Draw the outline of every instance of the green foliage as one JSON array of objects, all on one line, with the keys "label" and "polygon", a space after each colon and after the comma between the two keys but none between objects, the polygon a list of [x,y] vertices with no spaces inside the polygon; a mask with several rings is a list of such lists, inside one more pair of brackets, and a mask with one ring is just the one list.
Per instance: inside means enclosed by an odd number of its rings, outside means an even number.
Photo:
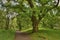
[{"label": "green foliage", "polygon": [[6,31],[8,30],[1,30],[0,28],[0,40],[14,40],[15,32],[11,30]]},{"label": "green foliage", "polygon": [[[22,29],[28,29],[28,28],[32,28],[31,16],[32,17],[33,9],[35,11],[35,14],[34,15],[38,21],[39,19],[38,15],[40,15],[43,18],[40,20],[41,24],[38,25],[42,25],[44,27],[46,26],[46,27],[51,27],[52,26],[52,27],[55,27],[57,23],[60,26],[59,24],[60,24],[59,22],[60,22],[59,20],[60,20],[59,17],[60,17],[60,11],[59,11],[60,10],[60,7],[59,6],[49,11],[48,10],[51,9],[52,7],[54,7],[54,2],[52,2],[52,0],[32,0],[34,6],[34,8],[31,9],[30,5],[28,4],[27,0],[18,0],[16,2],[18,2],[19,3],[19,5],[15,5],[15,6],[13,6],[11,5],[10,0],[8,0],[8,2],[6,4],[4,4],[4,6],[2,8],[5,7],[7,10],[4,12],[3,11],[0,11],[0,28],[5,28],[6,25],[6,14],[8,14],[9,12],[13,12],[13,11],[18,13],[18,16],[15,17],[15,18],[13,18],[13,20],[10,21],[11,24],[10,24],[10,28],[12,28],[13,29],[14,28],[14,29],[18,29],[21,25]],[[19,26],[18,26],[18,23],[19,23]],[[52,10],[54,10],[54,12]],[[57,10],[57,12],[55,12]],[[55,14],[54,13],[55,12]],[[54,1],[54,0],[53,0]],[[49,4],[50,3],[50,4]],[[59,22],[58,22],[59,21]]]},{"label": "green foliage", "polygon": [[59,35],[60,37],[60,30],[39,30],[39,32],[35,33],[33,33],[30,35],[32,40],[60,40]]},{"label": "green foliage", "polygon": [[6,18],[5,13],[6,12],[0,11],[0,28],[4,29],[3,28],[5,27],[5,22],[6,24],[5,20],[5,16]]}]

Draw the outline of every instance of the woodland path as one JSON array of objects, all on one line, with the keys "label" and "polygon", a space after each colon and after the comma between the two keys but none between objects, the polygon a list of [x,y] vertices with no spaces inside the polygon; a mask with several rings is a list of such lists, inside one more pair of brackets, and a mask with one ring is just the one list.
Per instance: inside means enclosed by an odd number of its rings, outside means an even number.
[{"label": "woodland path", "polygon": [[15,40],[31,40],[31,38],[30,38],[28,33],[24,33],[19,31],[16,31],[15,38]]},{"label": "woodland path", "polygon": [[[16,31],[15,38],[14,40],[31,40],[31,37],[29,35],[31,34],[29,33],[24,32]],[[41,36],[41,38],[40,36],[41,40],[49,40],[45,38],[46,37]]]}]

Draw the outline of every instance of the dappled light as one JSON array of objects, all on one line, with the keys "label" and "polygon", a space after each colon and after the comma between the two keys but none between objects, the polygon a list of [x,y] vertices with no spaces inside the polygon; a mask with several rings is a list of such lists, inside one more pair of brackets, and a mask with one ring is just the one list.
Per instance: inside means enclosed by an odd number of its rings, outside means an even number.
[{"label": "dappled light", "polygon": [[60,0],[0,0],[0,40],[60,40]]}]

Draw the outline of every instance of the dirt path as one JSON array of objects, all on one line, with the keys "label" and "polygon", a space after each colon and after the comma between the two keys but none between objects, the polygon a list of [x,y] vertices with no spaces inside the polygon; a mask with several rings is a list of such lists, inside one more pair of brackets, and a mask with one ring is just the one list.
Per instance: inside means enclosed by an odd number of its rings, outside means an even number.
[{"label": "dirt path", "polygon": [[[30,38],[29,33],[25,33],[24,31],[24,33],[19,31],[16,31],[15,38],[14,40],[31,40],[31,36]],[[43,40],[49,40],[45,38],[46,37],[41,36],[40,39]]]},{"label": "dirt path", "polygon": [[29,33],[24,33],[17,31],[16,30],[15,40],[31,40],[28,34]]}]

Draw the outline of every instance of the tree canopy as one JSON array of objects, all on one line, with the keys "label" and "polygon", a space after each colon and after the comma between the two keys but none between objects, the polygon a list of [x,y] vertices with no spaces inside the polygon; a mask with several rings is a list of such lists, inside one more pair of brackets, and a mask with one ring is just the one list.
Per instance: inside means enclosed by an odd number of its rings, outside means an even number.
[{"label": "tree canopy", "polygon": [[[60,17],[60,11],[59,10],[60,10],[60,1],[59,0],[0,0],[0,10],[1,10],[0,15],[2,16],[0,17],[1,19],[0,20],[5,20],[0,22],[4,22],[4,23],[1,23],[2,26],[3,24],[7,26],[5,26],[6,29],[11,28],[11,25],[14,29],[18,29],[21,30],[21,28],[23,29],[22,27],[29,28],[29,27],[33,27],[33,32],[37,32],[38,31],[38,26],[40,25],[40,26],[43,25],[44,26],[45,25],[46,27],[51,27],[52,28],[54,27],[54,25],[60,24],[56,22],[60,20],[59,18]],[[6,17],[8,17],[6,18]],[[14,24],[14,23],[16,23]],[[15,25],[15,24],[17,24]],[[59,19],[59,20],[58,20]],[[5,24],[4,23],[5,23]],[[2,27],[1,28],[2,28]]]}]

